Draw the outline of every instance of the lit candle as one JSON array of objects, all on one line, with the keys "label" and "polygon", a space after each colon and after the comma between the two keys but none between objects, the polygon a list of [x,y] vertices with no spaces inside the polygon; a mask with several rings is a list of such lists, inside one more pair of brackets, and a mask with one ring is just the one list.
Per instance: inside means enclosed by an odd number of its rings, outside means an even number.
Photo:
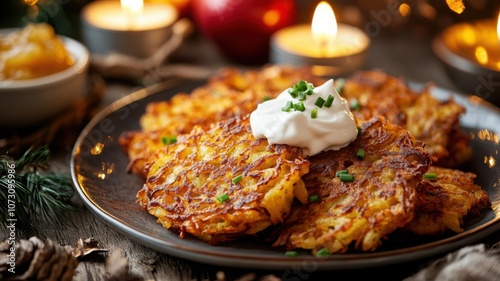
[{"label": "lit candle", "polygon": [[500,50],[499,37],[500,27],[498,19],[488,19],[471,22],[455,24],[446,29],[443,33],[444,44],[453,52],[462,57],[472,61],[485,67],[496,71],[500,71]]},{"label": "lit candle", "polygon": [[345,74],[360,68],[364,62],[366,57],[366,52],[370,43],[368,36],[361,30],[353,26],[337,23],[334,12],[328,3],[323,1],[317,5],[311,24],[296,25],[284,28],[272,35],[270,57],[272,63],[280,64],[303,65],[312,65],[319,75],[341,74]]},{"label": "lit candle", "polygon": [[170,5],[158,3],[143,3],[143,0],[121,0],[120,2],[116,1],[95,1],[90,3],[83,8],[81,13],[83,41],[92,53],[105,54],[115,52],[141,57],[147,57],[152,55],[169,37],[171,33],[169,29],[178,17],[176,9]]},{"label": "lit candle", "polygon": [[500,13],[497,19],[488,19],[458,23],[448,27],[439,35],[434,39],[433,46],[433,50],[440,60],[444,62],[446,69],[452,80],[457,86],[466,92],[474,94],[495,104],[500,105]]}]

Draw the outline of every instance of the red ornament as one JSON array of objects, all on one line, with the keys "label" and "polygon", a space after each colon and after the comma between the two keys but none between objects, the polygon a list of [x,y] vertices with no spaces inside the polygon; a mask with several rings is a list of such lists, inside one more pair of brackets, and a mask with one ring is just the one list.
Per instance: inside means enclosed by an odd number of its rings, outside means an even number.
[{"label": "red ornament", "polygon": [[203,35],[212,40],[227,57],[235,62],[247,64],[261,64],[268,61],[269,43],[271,34],[278,30],[295,22],[296,12],[296,6],[294,0],[194,0],[192,3],[192,15],[197,26]]}]

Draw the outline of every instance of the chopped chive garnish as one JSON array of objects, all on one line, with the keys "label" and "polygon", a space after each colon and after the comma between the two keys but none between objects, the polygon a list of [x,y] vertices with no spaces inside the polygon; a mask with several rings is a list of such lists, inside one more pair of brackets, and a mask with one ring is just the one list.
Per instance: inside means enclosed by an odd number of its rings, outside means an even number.
[{"label": "chopped chive garnish", "polygon": [[287,101],[284,108],[283,106],[281,109],[281,110],[285,112],[290,112],[292,108],[293,104],[292,101]]},{"label": "chopped chive garnish", "polygon": [[325,257],[330,256],[330,251],[327,249],[326,248],[322,248],[322,249],[317,252],[316,251],[316,256],[319,257]]},{"label": "chopped chive garnish", "polygon": [[272,99],[273,98],[269,96],[265,96],[263,99],[263,102],[267,101]]},{"label": "chopped chive garnish", "polygon": [[326,101],[321,97],[318,97],[315,103],[315,105],[319,107],[320,108],[324,106],[322,105],[324,105]]},{"label": "chopped chive garnish", "polygon": [[285,254],[285,256],[290,257],[294,257],[298,256],[298,252],[296,251],[286,251]]},{"label": "chopped chive garnish", "polygon": [[362,132],[362,128],[358,126],[357,127],[358,135]]},{"label": "chopped chive garnish", "polygon": [[303,102],[299,102],[299,103],[294,104],[294,109],[297,111],[305,112],[303,111],[305,111],[305,107]]},{"label": "chopped chive garnish", "polygon": [[424,179],[435,179],[437,178],[437,174],[436,173],[428,172],[430,173],[426,173],[423,175]]},{"label": "chopped chive garnish", "polygon": [[354,180],[354,176],[350,174],[346,174],[348,173],[344,174],[340,174],[339,177],[342,182],[353,182]]},{"label": "chopped chive garnish", "polygon": [[359,148],[356,154],[356,158],[362,160],[363,160],[365,156],[365,152],[363,148]]},{"label": "chopped chive garnish", "polygon": [[314,88],[312,84],[307,82],[303,80],[302,80],[296,84],[291,88],[288,89],[288,93],[294,98],[298,98],[300,100],[305,100],[306,96],[306,95],[310,95],[313,94],[313,90]]},{"label": "chopped chive garnish", "polygon": [[161,138],[162,143],[165,145],[173,144],[177,142],[177,138],[176,136],[172,136],[168,137],[165,136]]},{"label": "chopped chive garnish", "polygon": [[318,110],[318,108],[314,108],[311,112],[311,118],[317,118]]},{"label": "chopped chive garnish", "polygon": [[239,175],[237,176],[232,179],[232,183],[235,184],[239,182],[240,180],[241,182],[242,176],[243,175]]},{"label": "chopped chive garnish", "polygon": [[356,110],[360,109],[360,104],[357,99],[353,98],[352,100],[351,98],[350,105],[351,110]]},{"label": "chopped chive garnish", "polygon": [[331,95],[330,94],[327,98],[327,100],[326,100],[324,105],[326,108],[330,108],[334,100],[334,97]]},{"label": "chopped chive garnish", "polygon": [[223,194],[218,196],[217,195],[216,199],[218,203],[221,203],[226,201],[230,198],[229,197],[227,194]]},{"label": "chopped chive garnish", "polygon": [[298,95],[298,99],[299,101],[303,101],[306,100],[306,93],[304,92],[299,92]]},{"label": "chopped chive garnish", "polygon": [[314,203],[314,202],[318,202],[319,199],[317,195],[313,195],[309,196],[309,202]]},{"label": "chopped chive garnish", "polygon": [[348,170],[341,170],[336,172],[336,177],[338,177],[342,174],[348,174]]}]

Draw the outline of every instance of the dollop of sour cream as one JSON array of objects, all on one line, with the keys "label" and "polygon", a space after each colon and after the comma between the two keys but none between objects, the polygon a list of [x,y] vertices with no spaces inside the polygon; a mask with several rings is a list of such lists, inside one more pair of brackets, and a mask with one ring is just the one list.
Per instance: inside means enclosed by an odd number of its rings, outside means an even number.
[{"label": "dollop of sour cream", "polygon": [[[322,85],[314,88],[312,94],[305,96],[305,100],[299,101],[297,97],[293,97],[288,90],[283,91],[277,98],[266,101],[258,105],[257,109],[252,112],[250,116],[250,124],[253,135],[257,138],[266,138],[270,144],[286,144],[301,147],[306,156],[314,155],[326,150],[337,150],[343,148],[356,139],[358,131],[354,117],[350,110],[348,101],[341,97],[335,89],[333,79],[330,79]],[[287,102],[294,104],[302,102],[304,106],[301,111],[295,110],[293,106],[290,110],[286,110]],[[327,103],[321,107],[317,105],[317,101],[320,96],[324,101],[329,100],[329,96],[333,96],[333,101],[329,107]],[[312,112],[316,110],[316,114]]]}]

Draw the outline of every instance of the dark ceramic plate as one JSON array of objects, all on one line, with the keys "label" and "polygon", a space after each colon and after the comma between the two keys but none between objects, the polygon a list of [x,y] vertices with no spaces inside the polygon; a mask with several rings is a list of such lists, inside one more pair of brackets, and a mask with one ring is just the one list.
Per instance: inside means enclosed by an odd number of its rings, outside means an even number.
[{"label": "dark ceramic plate", "polygon": [[133,174],[127,173],[128,158],[118,143],[118,137],[123,131],[139,129],[139,119],[149,102],[168,99],[182,90],[187,92],[200,85],[201,82],[185,82],[172,82],[137,92],[118,101],[105,109],[92,120],[82,132],[75,145],[71,162],[71,170],[74,183],[79,194],[86,206],[98,217],[106,223],[127,236],[151,248],[182,258],[215,265],[268,269],[285,269],[294,266],[313,266],[318,269],[333,270],[388,265],[424,258],[450,251],[475,242],[500,229],[500,146],[499,142],[500,128],[500,110],[481,99],[448,92],[439,88],[432,90],[435,96],[442,99],[452,96],[467,108],[467,113],[463,116],[461,124],[463,128],[471,137],[471,144],[474,150],[474,156],[464,169],[477,173],[477,181],[491,196],[492,208],[479,218],[466,224],[464,232],[452,236],[440,237],[430,241],[414,241],[410,243],[386,243],[383,249],[369,253],[336,254],[327,258],[315,259],[306,251],[300,253],[298,257],[289,258],[284,255],[284,249],[271,247],[266,243],[249,240],[226,243],[216,246],[212,246],[191,237],[181,239],[178,235],[167,230],[157,223],[155,218],[139,207],[135,200],[136,193],[142,186],[144,180]]}]

